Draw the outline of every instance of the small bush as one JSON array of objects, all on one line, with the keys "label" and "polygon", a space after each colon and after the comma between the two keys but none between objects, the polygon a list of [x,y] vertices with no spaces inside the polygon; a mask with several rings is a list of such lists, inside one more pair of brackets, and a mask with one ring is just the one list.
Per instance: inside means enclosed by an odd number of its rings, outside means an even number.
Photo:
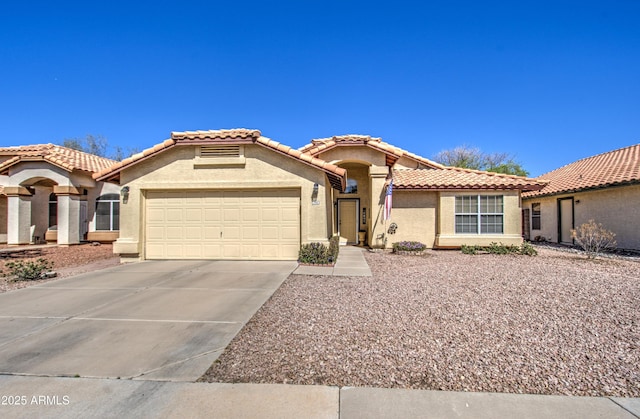
[{"label": "small bush", "polygon": [[333,264],[337,259],[339,251],[339,236],[333,236],[330,240],[329,247],[319,242],[315,242],[302,245],[299,254],[298,262],[306,264]]},{"label": "small bush", "polygon": [[612,231],[607,230],[599,223],[597,223],[592,219],[578,227],[578,229],[572,230],[572,235],[575,240],[583,249],[586,253],[589,259],[594,259],[601,253],[615,249],[617,244],[615,239],[615,235]]},{"label": "small bush", "polygon": [[523,242],[520,247],[520,253],[521,255],[532,256],[537,256],[538,253],[536,249],[528,242]]},{"label": "small bush", "polygon": [[397,242],[392,244],[393,252],[405,251],[406,252],[421,252],[426,250],[427,246],[421,242],[413,241],[403,241],[401,242]]},{"label": "small bush", "polygon": [[470,245],[462,245],[461,250],[463,254],[477,255],[480,252],[484,252],[492,254],[504,255],[511,254],[515,254],[531,256],[537,255],[537,252],[533,246],[528,243],[524,242],[520,246],[514,245],[504,245],[506,244],[492,242],[488,246]]},{"label": "small bush", "polygon": [[337,260],[339,252],[340,247],[339,244],[340,237],[337,235],[335,235],[330,239],[328,251],[329,255],[329,263],[335,263]]},{"label": "small bush", "polygon": [[9,269],[9,276],[16,276],[16,280],[34,280],[42,278],[44,273],[50,270],[53,266],[53,262],[47,260],[43,258],[40,258],[34,261],[25,261],[7,262],[5,266]]},{"label": "small bush", "polygon": [[461,247],[461,250],[463,254],[476,255],[481,249],[482,251],[482,247],[477,245],[464,245],[464,243]]}]

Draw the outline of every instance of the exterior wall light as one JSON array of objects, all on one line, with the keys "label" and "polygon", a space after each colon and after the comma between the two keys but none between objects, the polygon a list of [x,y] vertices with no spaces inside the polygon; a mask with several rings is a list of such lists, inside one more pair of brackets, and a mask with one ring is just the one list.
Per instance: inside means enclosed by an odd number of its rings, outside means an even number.
[{"label": "exterior wall light", "polygon": [[120,194],[123,200],[123,203],[127,203],[130,189],[129,186],[125,186],[121,188]]}]

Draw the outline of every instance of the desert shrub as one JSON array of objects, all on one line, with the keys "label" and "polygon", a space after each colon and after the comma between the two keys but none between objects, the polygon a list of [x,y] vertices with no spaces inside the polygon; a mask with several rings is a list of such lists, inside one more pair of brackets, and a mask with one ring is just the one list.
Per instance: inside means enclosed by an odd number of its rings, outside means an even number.
[{"label": "desert shrub", "polygon": [[536,256],[538,253],[536,249],[528,242],[523,242],[520,247],[520,252],[518,252],[522,255],[531,256]]},{"label": "desert shrub", "polygon": [[329,263],[335,263],[335,261],[337,261],[340,246],[339,245],[340,236],[339,235],[335,235],[330,239],[329,244],[328,253],[329,259]]},{"label": "desert shrub", "polygon": [[394,252],[404,251],[409,252],[421,252],[426,250],[427,246],[421,242],[415,241],[402,241],[398,242],[392,244],[393,253]]},{"label": "desert shrub", "polygon": [[329,247],[319,242],[315,242],[302,245],[299,253],[298,262],[308,264],[331,264],[336,261],[339,250],[339,237],[336,236],[336,240],[334,242],[334,238],[331,239]]},{"label": "desert shrub", "polygon": [[488,246],[470,245],[462,245],[461,248],[462,253],[466,254],[475,255],[480,252],[484,252],[492,254],[504,255],[511,254],[517,254],[531,256],[537,255],[537,252],[533,246],[528,243],[524,242],[520,246],[514,245],[506,245],[502,243],[491,242]]},{"label": "desert shrub", "polygon": [[581,225],[576,229],[572,230],[572,235],[575,240],[583,249],[586,253],[589,259],[593,258],[594,259],[601,253],[615,249],[617,244],[616,242],[614,233],[606,229],[600,224],[591,219],[588,222]]},{"label": "desert shrub", "polygon": [[16,261],[7,262],[5,266],[9,269],[9,275],[14,277],[18,280],[33,280],[42,278],[45,273],[53,267],[53,262],[47,260],[43,258],[40,258],[34,261]]},{"label": "desert shrub", "polygon": [[464,245],[464,243],[461,247],[461,250],[463,254],[476,255],[481,249],[482,251],[482,247],[477,245]]}]

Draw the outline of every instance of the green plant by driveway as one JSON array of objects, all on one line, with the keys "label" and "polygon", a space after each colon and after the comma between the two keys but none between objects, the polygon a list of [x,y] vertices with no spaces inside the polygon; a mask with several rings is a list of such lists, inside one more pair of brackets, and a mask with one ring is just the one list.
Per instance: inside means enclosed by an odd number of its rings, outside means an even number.
[{"label": "green plant by driveway", "polygon": [[479,253],[485,253],[503,255],[512,254],[516,254],[530,256],[537,256],[537,251],[529,242],[523,242],[520,246],[514,245],[506,245],[502,243],[491,242],[488,246],[470,245],[461,245],[461,251],[465,254],[476,255]]},{"label": "green plant by driveway", "polygon": [[337,259],[339,251],[339,236],[333,236],[330,240],[329,247],[319,242],[315,242],[302,245],[299,253],[298,262],[306,264],[315,264],[326,265],[335,263]]},{"label": "green plant by driveway", "polygon": [[41,279],[45,273],[49,271],[53,266],[53,262],[47,260],[43,258],[39,258],[34,261],[25,261],[7,262],[5,266],[9,269],[9,276],[14,276],[16,280],[32,280]]}]

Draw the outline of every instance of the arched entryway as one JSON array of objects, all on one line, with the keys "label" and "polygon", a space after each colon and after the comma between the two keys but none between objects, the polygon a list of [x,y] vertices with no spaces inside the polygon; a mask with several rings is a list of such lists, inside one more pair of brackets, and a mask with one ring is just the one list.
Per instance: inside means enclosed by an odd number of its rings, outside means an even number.
[{"label": "arched entryway", "polygon": [[345,191],[335,193],[335,225],[336,231],[347,244],[360,244],[364,232],[365,238],[368,233],[368,228],[371,218],[371,205],[369,171],[370,163],[361,161],[343,161],[336,164],[347,170],[347,183]]}]

